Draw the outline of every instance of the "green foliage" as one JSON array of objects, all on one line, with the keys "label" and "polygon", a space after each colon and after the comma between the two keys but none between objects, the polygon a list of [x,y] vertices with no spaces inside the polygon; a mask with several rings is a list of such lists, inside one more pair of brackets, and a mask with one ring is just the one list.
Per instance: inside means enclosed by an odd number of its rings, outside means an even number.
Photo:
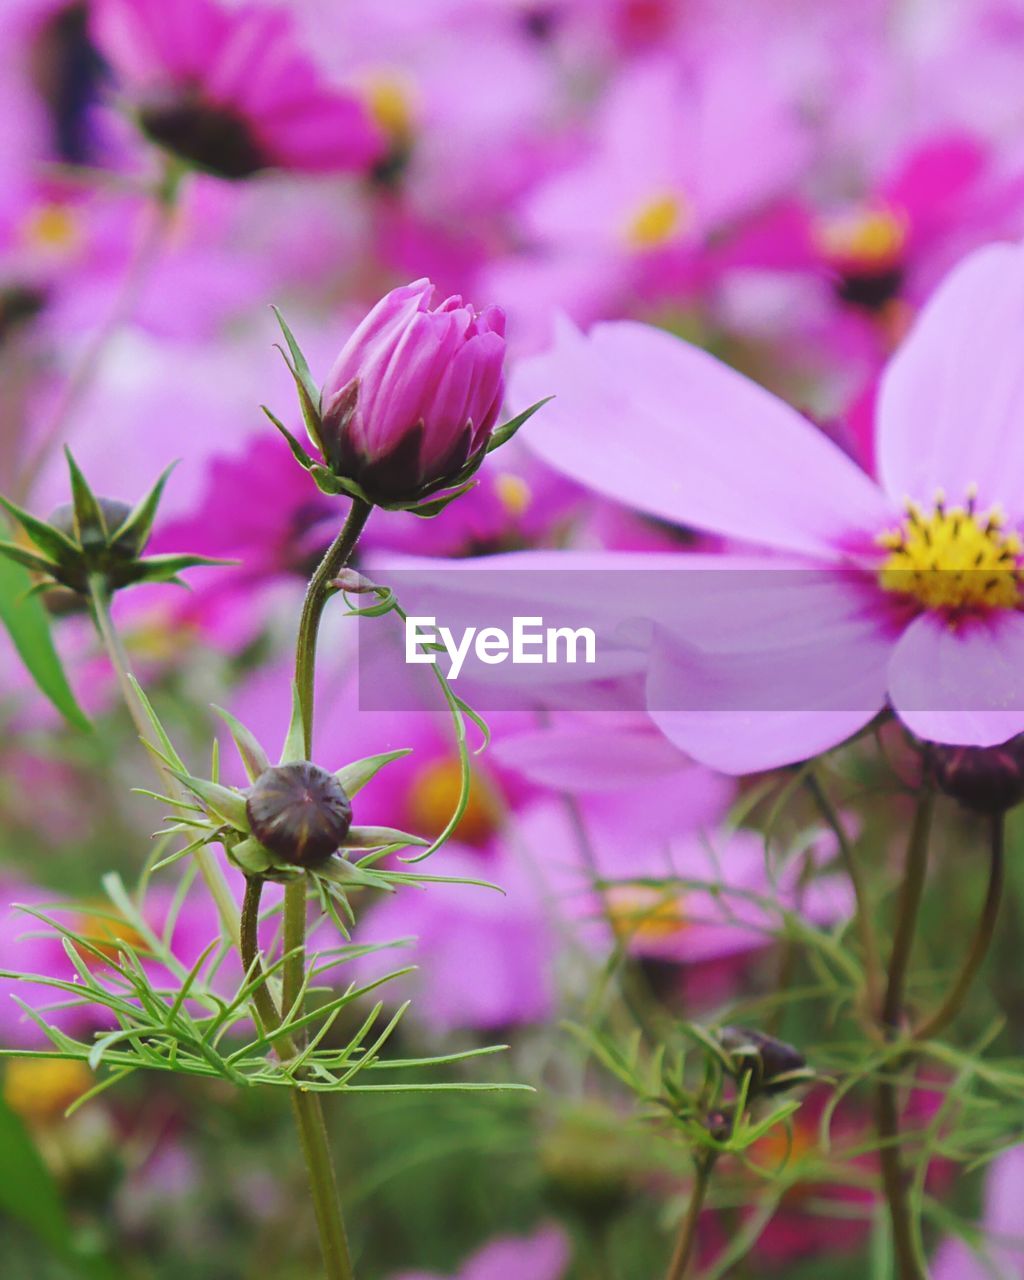
[{"label": "green foliage", "polygon": [[[169,944],[177,920],[174,912],[158,935],[148,923],[144,910],[130,897],[119,877],[109,875],[103,880],[109,906],[92,912],[108,924],[112,940],[101,946],[48,911],[24,906],[21,910],[60,937],[76,975],[74,982],[42,974],[0,972],[0,976],[48,987],[62,998],[52,1007],[106,1009],[116,1027],[89,1040],[75,1039],[47,1021],[46,1013],[17,1000],[25,1013],[44,1033],[54,1049],[45,1051],[2,1050],[0,1056],[69,1058],[85,1062],[93,1071],[105,1071],[100,1081],[72,1105],[72,1111],[137,1071],[167,1072],[206,1079],[219,1078],[241,1088],[264,1087],[320,1092],[391,1092],[462,1089],[483,1090],[523,1087],[474,1081],[436,1082],[403,1079],[405,1075],[503,1051],[503,1045],[428,1057],[390,1058],[383,1053],[409,1004],[403,1004],[388,1018],[382,1002],[373,1003],[353,1035],[340,1047],[328,1041],[342,1014],[380,987],[412,971],[407,965],[360,985],[350,983],[340,994],[322,981],[344,963],[393,948],[396,944],[341,946],[319,951],[308,970],[302,991],[278,1028],[263,1027],[253,1005],[254,991],[265,983],[275,987],[287,954],[257,974],[247,974],[229,996],[219,993],[215,980],[223,965],[227,947],[220,938],[213,940],[189,968],[180,961]],[[293,1057],[281,1058],[274,1052],[287,1040],[306,1043]],[[322,997],[314,1009],[303,1013],[306,997]]]}]

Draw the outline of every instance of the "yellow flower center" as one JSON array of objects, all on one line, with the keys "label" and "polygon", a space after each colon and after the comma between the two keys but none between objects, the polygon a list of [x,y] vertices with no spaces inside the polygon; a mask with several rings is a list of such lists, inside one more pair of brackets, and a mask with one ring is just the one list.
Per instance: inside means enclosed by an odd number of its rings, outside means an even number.
[{"label": "yellow flower center", "polygon": [[781,1123],[774,1126],[754,1143],[750,1152],[755,1162],[763,1167],[778,1170],[788,1165],[796,1164],[816,1154],[818,1143],[818,1136],[814,1125],[796,1117],[789,1127]]},{"label": "yellow flower center", "polygon": [[12,1059],[7,1066],[4,1078],[3,1095],[8,1107],[29,1124],[41,1124],[56,1119],[79,1097],[93,1085],[92,1073],[82,1061],[69,1059]]},{"label": "yellow flower center", "polygon": [[[75,921],[76,932],[84,938],[112,964],[116,964],[123,949],[121,943],[126,944],[138,953],[146,954],[149,949],[144,939],[135,928],[129,924],[98,913],[84,912]],[[83,962],[91,968],[102,967],[102,961],[93,951],[82,954]]]},{"label": "yellow flower center", "polygon": [[388,73],[380,73],[370,78],[366,89],[367,105],[375,121],[392,140],[403,142],[410,138],[414,130],[414,112],[410,88],[399,76]]},{"label": "yellow flower center", "polygon": [[529,507],[532,500],[532,495],[528,484],[520,477],[511,473],[505,472],[497,475],[495,479],[495,489],[502,505],[508,514],[514,518],[522,516]]},{"label": "yellow flower center", "polygon": [[[457,759],[445,758],[430,762],[420,769],[413,782],[408,801],[410,822],[413,830],[428,837],[434,837],[443,830],[457,807],[461,784],[460,764]],[[494,785],[475,770],[472,775],[467,807],[456,831],[457,838],[468,843],[481,843],[494,832],[501,818],[502,804]]]},{"label": "yellow flower center", "polygon": [[900,528],[881,534],[876,541],[889,551],[879,573],[880,585],[886,590],[911,596],[927,609],[954,611],[1018,608],[1022,601],[1020,560],[1023,546],[1017,533],[1004,531],[1004,518],[997,508],[979,515],[972,492],[963,506],[946,507],[942,494],[937,495],[933,512],[928,514],[916,503],[908,502],[906,518]]},{"label": "yellow flower center", "polygon": [[65,205],[54,203],[39,206],[33,209],[26,218],[22,228],[23,239],[30,248],[58,251],[67,250],[75,246],[79,238],[79,230],[74,213]]},{"label": "yellow flower center", "polygon": [[643,205],[629,221],[626,233],[628,242],[636,249],[651,249],[663,246],[683,232],[689,220],[689,216],[685,200],[677,194],[668,193],[658,197]]},{"label": "yellow flower center", "polygon": [[818,236],[820,244],[829,257],[864,268],[881,267],[898,258],[905,245],[908,231],[906,217],[899,211],[881,205],[826,218],[820,226]]},{"label": "yellow flower center", "polygon": [[678,894],[669,895],[657,888],[630,887],[612,888],[606,895],[605,904],[607,915],[617,937],[622,942],[659,942],[672,938],[688,926],[684,898]]}]

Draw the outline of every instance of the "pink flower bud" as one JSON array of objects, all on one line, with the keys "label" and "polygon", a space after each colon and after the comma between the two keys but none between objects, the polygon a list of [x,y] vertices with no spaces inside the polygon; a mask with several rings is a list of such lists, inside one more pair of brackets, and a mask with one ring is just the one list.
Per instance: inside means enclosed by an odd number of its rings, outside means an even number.
[{"label": "pink flower bud", "polygon": [[429,303],[435,287],[424,279],[392,290],[368,314],[345,345],[322,390],[323,443],[329,465],[337,474],[358,482],[374,502],[389,503],[412,500],[428,486],[454,479],[469,459],[486,447],[504,396],[505,316],[497,306],[478,312],[455,295],[431,310]]}]

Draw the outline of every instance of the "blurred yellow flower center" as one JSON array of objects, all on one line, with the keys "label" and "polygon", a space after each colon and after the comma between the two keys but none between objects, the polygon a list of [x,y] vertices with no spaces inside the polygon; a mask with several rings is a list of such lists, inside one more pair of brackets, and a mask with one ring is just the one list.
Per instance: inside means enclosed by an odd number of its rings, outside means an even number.
[{"label": "blurred yellow flower center", "polygon": [[688,211],[684,199],[678,195],[669,193],[656,198],[643,206],[630,220],[627,230],[627,238],[630,244],[639,249],[650,249],[662,246],[670,241],[684,230],[689,219]]},{"label": "blurred yellow flower center", "polygon": [[889,551],[878,576],[883,589],[911,596],[929,610],[1015,609],[1022,603],[1020,559],[1023,547],[1018,534],[1004,532],[1004,518],[997,508],[982,514],[976,513],[973,493],[964,505],[947,507],[940,493],[930,514],[911,501],[907,506],[907,515],[900,528],[879,535],[878,544]]},{"label": "blurred yellow flower center", "polygon": [[[75,922],[75,930],[109,961],[116,964],[122,949],[122,943],[141,953],[147,953],[149,949],[142,935],[128,923],[102,914],[85,912],[79,915]],[[92,951],[83,953],[82,958],[86,965],[93,967],[101,964],[100,958]]]},{"label": "blurred yellow flower center", "polygon": [[78,240],[78,226],[75,216],[67,206],[54,203],[39,206],[31,211],[23,224],[23,236],[29,246],[37,249],[64,250],[72,247]]},{"label": "blurred yellow flower center", "polygon": [[683,895],[674,893],[670,895],[656,888],[624,887],[619,889],[613,888],[606,894],[606,909],[610,923],[620,941],[627,943],[633,940],[656,942],[672,938],[688,926]]},{"label": "blurred yellow flower center", "polygon": [[524,514],[533,499],[529,486],[521,477],[510,473],[500,473],[495,480],[495,488],[499,499],[508,514],[513,517],[518,517]]},{"label": "blurred yellow flower center", "polygon": [[778,1169],[786,1165],[799,1162],[814,1153],[817,1148],[817,1135],[813,1124],[801,1122],[798,1116],[789,1127],[778,1123],[754,1143],[750,1153],[756,1163],[764,1168]]},{"label": "blurred yellow flower center", "polygon": [[882,206],[877,206],[825,219],[819,230],[819,241],[825,252],[831,257],[866,267],[881,266],[898,257],[905,245],[907,236],[906,217],[899,212]]},{"label": "blurred yellow flower center", "polygon": [[28,1123],[40,1124],[57,1118],[94,1083],[92,1074],[83,1062],[70,1059],[13,1059],[8,1063],[4,1077],[3,1096],[10,1109]]},{"label": "blurred yellow flower center", "polygon": [[[446,758],[432,761],[421,768],[413,781],[408,800],[412,830],[433,837],[442,831],[456,809],[461,787],[459,760]],[[474,770],[471,779],[468,804],[456,832],[457,839],[471,843],[481,843],[493,833],[501,818],[502,804],[492,784]]]},{"label": "blurred yellow flower center", "polygon": [[411,96],[408,86],[397,76],[385,73],[374,76],[370,81],[367,90],[367,104],[376,123],[394,140],[406,140],[413,134],[414,116]]}]

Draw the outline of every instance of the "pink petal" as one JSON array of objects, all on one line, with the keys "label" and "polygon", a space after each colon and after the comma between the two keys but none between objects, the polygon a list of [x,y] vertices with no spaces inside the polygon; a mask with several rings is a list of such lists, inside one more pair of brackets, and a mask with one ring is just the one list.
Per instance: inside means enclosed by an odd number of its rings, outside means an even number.
[{"label": "pink petal", "polygon": [[664,519],[799,553],[833,559],[839,546],[867,530],[874,532],[891,520],[886,502],[869,478],[807,421],[779,399],[709,355],[662,330],[626,321],[598,325],[585,337],[563,321],[553,351],[522,363],[512,382],[512,403],[519,409],[548,394],[557,397],[526,429],[527,442],[550,464],[606,495]]},{"label": "pink petal", "polygon": [[922,613],[908,628],[893,653],[889,669],[889,692],[894,708],[910,729],[922,738],[943,743],[984,746],[997,745],[1024,730],[1024,616],[1015,612],[996,612],[985,618],[973,619],[954,626],[938,614]]},{"label": "pink petal", "polygon": [[629,790],[658,778],[670,777],[691,766],[687,757],[655,731],[613,726],[598,722],[596,713],[582,725],[529,731],[506,737],[494,746],[494,757],[500,764],[545,787],[580,794],[600,793],[610,790]]},{"label": "pink petal", "polygon": [[752,590],[746,573],[715,575],[707,590],[717,611],[698,607],[699,577],[691,591],[692,631],[687,639],[685,613],[680,609],[672,622],[674,631],[662,626],[652,644],[647,689],[649,714],[671,741],[702,763],[731,774],[759,771],[803,760],[839,744],[869,722],[884,707],[886,666],[893,644],[893,621],[871,596],[865,584],[846,575],[776,573],[777,582]]},{"label": "pink petal", "polygon": [[938,289],[883,377],[879,400],[878,461],[881,483],[895,501],[909,497],[928,503],[941,488],[952,502],[963,500],[969,485],[977,485],[981,508],[1000,502],[1012,517],[1024,516],[1024,430],[1024,360],[1024,248],[1007,244],[989,246],[970,255]]}]

